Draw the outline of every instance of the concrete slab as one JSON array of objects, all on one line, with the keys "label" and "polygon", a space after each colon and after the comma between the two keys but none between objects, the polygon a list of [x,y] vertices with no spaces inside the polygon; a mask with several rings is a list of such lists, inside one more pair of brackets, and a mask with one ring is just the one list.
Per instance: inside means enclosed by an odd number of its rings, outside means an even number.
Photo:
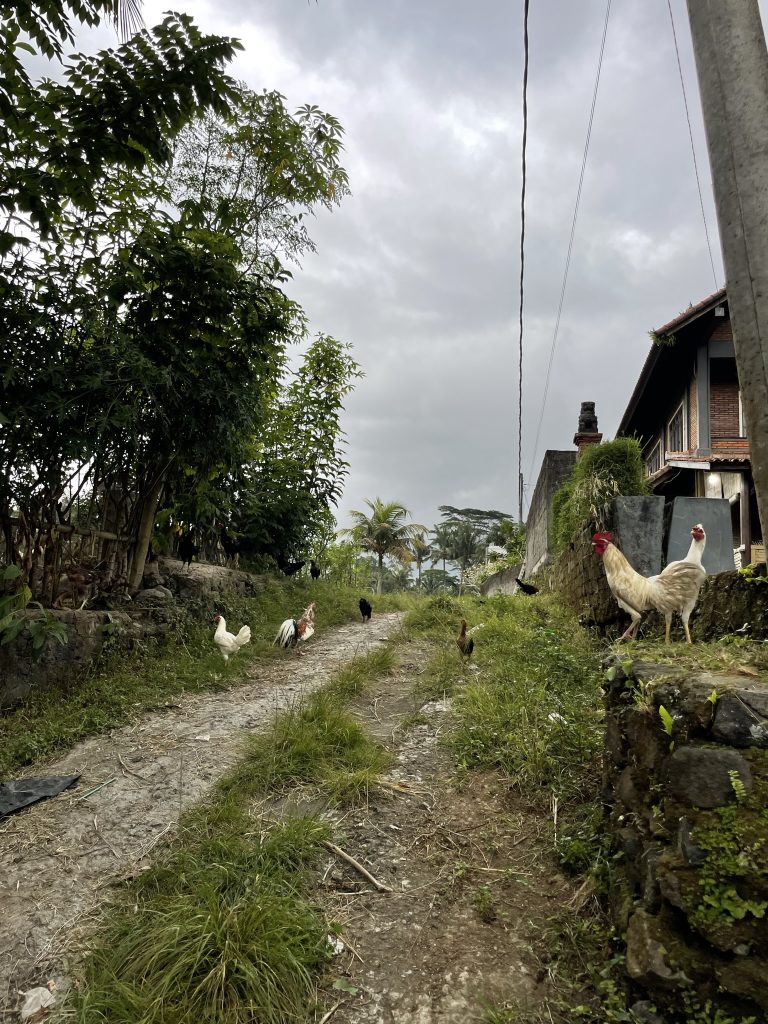
[{"label": "concrete slab", "polygon": [[673,499],[667,544],[666,563],[685,558],[691,543],[690,531],[693,525],[701,523],[705,529],[707,540],[702,564],[709,575],[734,570],[734,563],[730,505],[727,499],[690,497],[678,497]]},{"label": "concrete slab", "polygon": [[664,510],[665,499],[659,495],[619,497],[614,500],[612,514],[612,526],[617,545],[635,570],[645,576],[657,575],[661,570],[661,564],[663,540]]}]

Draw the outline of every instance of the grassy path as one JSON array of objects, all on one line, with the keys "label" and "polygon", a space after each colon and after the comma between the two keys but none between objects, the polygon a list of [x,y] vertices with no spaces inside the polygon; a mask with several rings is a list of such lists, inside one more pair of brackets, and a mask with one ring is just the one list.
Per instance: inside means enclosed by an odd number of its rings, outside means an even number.
[{"label": "grassy path", "polygon": [[[85,740],[63,756],[23,771],[26,775],[82,774],[78,787],[7,820],[0,828],[0,1005],[7,1011],[19,1004],[18,990],[41,984],[62,973],[62,957],[77,947],[90,920],[114,885],[146,869],[154,846],[174,833],[179,816],[192,805],[204,800],[216,781],[239,762],[245,737],[266,727],[278,712],[327,682],[345,661],[382,646],[381,639],[398,626],[400,614],[379,615],[368,628],[358,623],[326,630],[301,658],[289,653],[277,660],[252,661],[239,671],[235,661],[230,672],[238,686],[228,691],[181,696],[166,710],[148,714],[131,725]],[[79,797],[103,783],[108,783],[84,799]]]}]

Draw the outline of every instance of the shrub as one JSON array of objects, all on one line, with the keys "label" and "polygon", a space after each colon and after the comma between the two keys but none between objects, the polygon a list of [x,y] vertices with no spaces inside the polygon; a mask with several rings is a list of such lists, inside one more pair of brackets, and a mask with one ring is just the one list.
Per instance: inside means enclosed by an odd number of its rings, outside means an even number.
[{"label": "shrub", "polygon": [[556,552],[562,550],[580,528],[590,525],[600,528],[604,527],[609,507],[614,498],[621,495],[643,495],[648,493],[645,466],[639,441],[635,438],[620,437],[588,448],[576,464],[570,479],[563,484],[553,497],[553,537]]}]

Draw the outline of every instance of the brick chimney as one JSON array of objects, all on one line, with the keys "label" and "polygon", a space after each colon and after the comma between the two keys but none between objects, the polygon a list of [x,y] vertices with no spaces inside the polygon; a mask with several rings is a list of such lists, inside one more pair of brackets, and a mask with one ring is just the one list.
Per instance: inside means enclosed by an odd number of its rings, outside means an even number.
[{"label": "brick chimney", "polygon": [[600,443],[603,435],[598,430],[598,422],[595,410],[595,402],[582,402],[578,423],[578,428],[573,440],[578,450],[578,459],[588,447]]}]

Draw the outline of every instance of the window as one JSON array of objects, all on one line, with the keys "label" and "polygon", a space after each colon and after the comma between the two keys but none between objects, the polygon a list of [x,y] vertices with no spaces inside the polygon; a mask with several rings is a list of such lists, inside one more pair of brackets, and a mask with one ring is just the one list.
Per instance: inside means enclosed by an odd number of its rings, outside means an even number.
[{"label": "window", "polygon": [[661,468],[661,445],[660,441],[657,441],[646,458],[645,462],[648,476],[651,476]]},{"label": "window", "polygon": [[668,424],[667,431],[667,450],[673,452],[681,452],[685,450],[685,442],[684,403],[681,403],[673,415]]}]

